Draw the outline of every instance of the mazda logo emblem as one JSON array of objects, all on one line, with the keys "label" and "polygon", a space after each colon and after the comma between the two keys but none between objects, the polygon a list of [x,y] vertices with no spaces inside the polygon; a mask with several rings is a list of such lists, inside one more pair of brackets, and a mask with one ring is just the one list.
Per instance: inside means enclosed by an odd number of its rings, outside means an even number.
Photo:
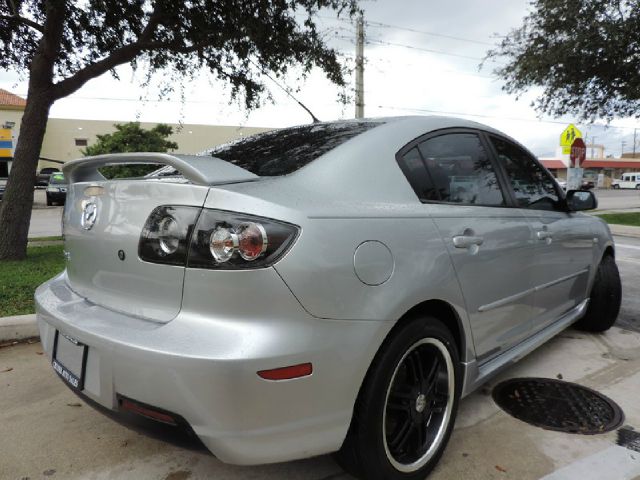
[{"label": "mazda logo emblem", "polygon": [[90,230],[94,225],[96,221],[98,212],[97,205],[93,202],[88,202],[84,204],[81,219],[81,226],[86,230]]}]

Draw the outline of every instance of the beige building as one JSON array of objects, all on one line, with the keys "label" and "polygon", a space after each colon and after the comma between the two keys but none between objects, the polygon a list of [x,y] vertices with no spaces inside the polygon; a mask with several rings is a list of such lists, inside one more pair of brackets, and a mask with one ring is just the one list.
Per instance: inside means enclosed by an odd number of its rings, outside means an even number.
[{"label": "beige building", "polygon": [[[41,158],[38,169],[51,166],[59,166],[59,162],[64,162],[81,157],[83,148],[96,142],[98,134],[107,134],[115,131],[114,123],[127,123],[123,121],[106,121],[71,119],[49,118],[41,152]],[[169,124],[173,129],[173,133],[169,139],[177,143],[179,147],[175,152],[189,154],[199,153],[208,148],[242,137],[269,130],[269,128],[193,124]],[[0,127],[10,128],[14,149],[19,135],[20,124],[26,103],[24,99],[5,90],[0,89]],[[5,176],[10,168],[11,157],[0,158],[0,177]],[[157,123],[141,122],[141,127],[147,129],[153,128]],[[4,162],[5,172],[1,169]],[[52,162],[46,160],[56,160]]]}]

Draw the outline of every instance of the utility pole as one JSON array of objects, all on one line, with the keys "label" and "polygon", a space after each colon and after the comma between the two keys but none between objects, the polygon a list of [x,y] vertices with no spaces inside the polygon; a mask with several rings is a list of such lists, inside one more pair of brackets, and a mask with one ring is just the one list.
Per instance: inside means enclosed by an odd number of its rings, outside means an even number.
[{"label": "utility pole", "polygon": [[634,128],[634,132],[633,149],[633,157],[635,160],[636,156],[636,147],[637,143],[636,140],[637,132],[637,128]]},{"label": "utility pole", "polygon": [[364,118],[364,86],[363,82],[364,70],[364,26],[363,13],[361,12],[356,25],[357,29],[356,36],[356,58],[355,62],[356,74],[355,103],[355,118]]},{"label": "utility pole", "polygon": [[622,140],[621,143],[621,154],[620,158],[622,158],[624,153],[624,148],[627,143],[626,141]]},{"label": "utility pole", "polygon": [[594,136],[593,135],[591,146],[592,144],[591,151],[591,159],[595,158],[594,157],[594,153],[595,141],[596,137]]}]

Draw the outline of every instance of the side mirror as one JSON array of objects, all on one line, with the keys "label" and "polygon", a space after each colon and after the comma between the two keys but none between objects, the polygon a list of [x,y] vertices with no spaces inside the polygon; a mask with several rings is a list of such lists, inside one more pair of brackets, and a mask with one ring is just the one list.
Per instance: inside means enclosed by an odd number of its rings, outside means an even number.
[{"label": "side mirror", "polygon": [[569,190],[566,195],[566,201],[569,211],[580,211],[597,209],[598,204],[597,199],[593,192],[588,190]]}]

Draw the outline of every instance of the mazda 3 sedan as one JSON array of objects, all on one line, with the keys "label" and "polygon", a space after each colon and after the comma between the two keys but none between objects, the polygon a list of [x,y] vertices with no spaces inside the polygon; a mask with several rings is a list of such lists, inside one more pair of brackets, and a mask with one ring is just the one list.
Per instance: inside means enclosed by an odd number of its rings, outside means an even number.
[{"label": "mazda 3 sedan", "polygon": [[[345,469],[362,479],[422,479],[436,465],[450,437],[460,399],[571,324],[593,332],[608,330],[618,315],[621,293],[613,239],[605,222],[579,212],[597,207],[593,192],[564,191],[529,151],[508,136],[478,123],[443,117],[401,117],[314,124],[265,133],[221,146],[197,157],[151,153],[96,156],[70,162],[63,167],[69,190],[63,216],[66,271],[39,287],[35,296],[42,343],[56,373],[79,395],[118,414],[132,414],[193,432],[222,461],[239,464],[278,462],[334,452]],[[101,171],[110,165],[141,162],[159,164],[159,171],[144,178],[106,180]]]}]

